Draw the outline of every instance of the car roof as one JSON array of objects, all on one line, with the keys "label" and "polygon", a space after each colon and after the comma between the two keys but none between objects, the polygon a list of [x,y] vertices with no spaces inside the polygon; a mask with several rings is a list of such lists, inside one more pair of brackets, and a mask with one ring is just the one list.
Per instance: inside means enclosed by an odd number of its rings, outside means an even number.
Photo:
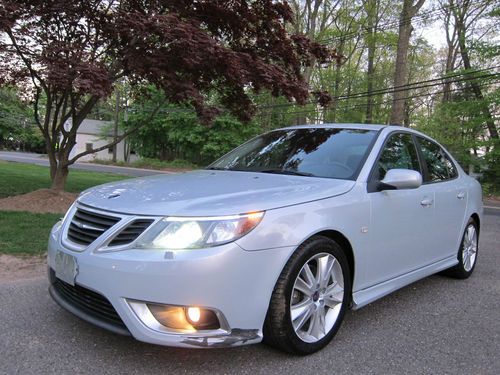
[{"label": "car roof", "polygon": [[[329,124],[308,124],[292,126],[281,128],[276,130],[302,129],[328,128],[337,129],[352,129],[369,130],[373,130],[378,131],[384,128],[388,127],[388,125],[374,124],[366,124],[344,123],[333,123]],[[393,128],[398,128],[396,127],[390,127]],[[409,128],[404,128],[407,129]]]}]

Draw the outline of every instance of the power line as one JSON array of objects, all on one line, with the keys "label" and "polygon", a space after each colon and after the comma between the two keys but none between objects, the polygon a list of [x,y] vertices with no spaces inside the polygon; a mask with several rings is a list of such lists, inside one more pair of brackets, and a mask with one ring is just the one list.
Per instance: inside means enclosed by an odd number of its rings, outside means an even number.
[{"label": "power line", "polygon": [[[289,112],[274,112],[270,111],[264,112],[260,112],[261,115],[275,115],[308,114],[317,112],[322,113],[316,108],[309,110],[304,110]],[[420,97],[430,96],[434,96],[445,93],[443,89],[442,91],[433,92],[429,92],[412,95],[401,98],[395,100],[408,100]],[[347,104],[334,108],[335,111],[345,110],[346,109],[365,108],[367,104],[361,103],[353,103],[351,104]],[[488,86],[493,84],[500,83],[500,79],[492,82],[478,84],[479,88],[480,87]],[[378,105],[389,104],[394,101],[391,99],[375,103]],[[464,88],[455,88],[448,91],[451,92],[464,91]]]},{"label": "power line", "polygon": [[[500,73],[496,73],[479,76],[470,77],[459,80],[449,80],[449,78],[453,78],[455,77],[474,74],[488,71],[499,68],[500,66],[494,66],[488,68],[478,69],[473,71],[456,73],[440,77],[433,79],[414,82],[404,85],[394,86],[376,90],[353,93],[346,95],[340,95],[332,98],[333,101],[344,100],[355,98],[361,98],[369,96],[380,95],[402,91],[411,90],[441,85],[447,83],[456,83],[464,81],[483,78],[487,78],[490,76],[496,76]],[[297,106],[297,103],[285,103],[281,104],[260,106],[257,108],[275,108]],[[433,85],[427,85],[427,83],[436,82],[439,81],[446,81]],[[315,101],[310,101],[305,104],[315,104]]]},{"label": "power line", "polygon": [[[378,95],[389,94],[403,91],[419,89],[431,87],[439,86],[443,85],[447,83],[457,83],[469,81],[477,79],[489,78],[493,78],[499,76],[500,72],[485,74],[480,76],[466,77],[460,79],[450,80],[443,82],[425,84],[412,87],[405,87],[393,88],[386,90],[376,90],[370,93],[366,93],[353,96],[346,96],[337,98],[337,100],[344,100],[354,98],[354,99],[373,96]],[[428,82],[432,82],[430,79]]]}]

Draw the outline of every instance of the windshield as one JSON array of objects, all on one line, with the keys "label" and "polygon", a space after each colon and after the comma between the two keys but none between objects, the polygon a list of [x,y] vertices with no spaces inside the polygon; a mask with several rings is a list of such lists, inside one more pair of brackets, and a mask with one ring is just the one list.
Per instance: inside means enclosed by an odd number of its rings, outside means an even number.
[{"label": "windshield", "polygon": [[376,134],[374,130],[318,128],[304,128],[272,131],[257,137],[230,152],[210,165],[207,169],[214,169],[286,174],[354,180]]}]

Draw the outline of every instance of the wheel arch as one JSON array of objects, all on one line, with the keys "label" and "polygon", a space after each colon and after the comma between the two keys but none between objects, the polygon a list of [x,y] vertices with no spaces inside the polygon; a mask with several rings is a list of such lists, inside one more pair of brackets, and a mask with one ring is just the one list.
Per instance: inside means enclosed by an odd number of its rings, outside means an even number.
[{"label": "wheel arch", "polygon": [[351,244],[347,237],[340,232],[336,230],[324,230],[313,235],[315,236],[323,236],[329,238],[333,240],[339,244],[343,250],[346,256],[349,265],[349,269],[351,278],[351,283],[354,284],[355,270],[355,261],[353,249]]}]

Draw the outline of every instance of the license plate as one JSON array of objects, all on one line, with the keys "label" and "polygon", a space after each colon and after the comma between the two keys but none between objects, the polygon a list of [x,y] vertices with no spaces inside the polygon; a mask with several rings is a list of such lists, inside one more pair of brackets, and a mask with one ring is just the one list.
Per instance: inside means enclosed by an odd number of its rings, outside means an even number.
[{"label": "license plate", "polygon": [[55,258],[55,271],[56,277],[73,286],[75,285],[75,279],[78,273],[78,266],[77,261],[75,257],[69,254],[59,251],[57,251]]}]

